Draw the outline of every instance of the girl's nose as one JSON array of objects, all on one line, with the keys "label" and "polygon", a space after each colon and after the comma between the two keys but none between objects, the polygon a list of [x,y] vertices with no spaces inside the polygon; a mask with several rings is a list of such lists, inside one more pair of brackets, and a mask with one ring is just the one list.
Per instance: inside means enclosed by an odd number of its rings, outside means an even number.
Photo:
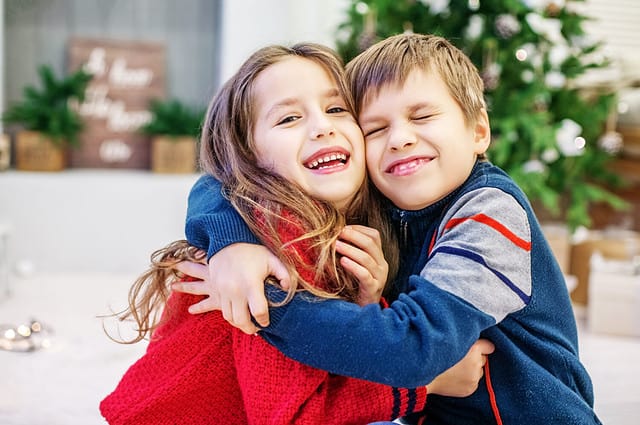
[{"label": "girl's nose", "polygon": [[312,131],[311,138],[315,140],[321,139],[330,136],[334,136],[336,131],[334,127],[328,123],[316,126]]}]

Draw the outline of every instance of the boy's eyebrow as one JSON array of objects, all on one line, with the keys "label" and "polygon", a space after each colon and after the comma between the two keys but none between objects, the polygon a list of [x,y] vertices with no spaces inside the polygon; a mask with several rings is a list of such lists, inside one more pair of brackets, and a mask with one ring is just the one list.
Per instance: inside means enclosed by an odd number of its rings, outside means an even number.
[{"label": "boy's eyebrow", "polygon": [[[410,114],[422,109],[436,109],[436,105],[430,102],[426,101],[421,101],[423,102],[418,102],[408,106],[406,109]],[[367,115],[361,113],[359,121],[360,124],[364,123],[373,122],[384,119],[384,114],[374,115]]]}]

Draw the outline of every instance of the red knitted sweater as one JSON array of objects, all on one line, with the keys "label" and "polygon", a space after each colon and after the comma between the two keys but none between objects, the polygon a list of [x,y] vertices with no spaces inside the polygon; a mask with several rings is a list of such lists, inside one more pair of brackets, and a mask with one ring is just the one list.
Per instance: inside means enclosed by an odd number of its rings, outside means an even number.
[{"label": "red knitted sweater", "polygon": [[[114,391],[101,402],[100,411],[111,425],[268,424],[366,424],[373,421],[389,420],[423,409],[426,401],[426,388],[412,389],[399,389],[357,379],[338,376],[302,364],[286,357],[260,337],[245,334],[227,323],[219,311],[196,315],[188,314],[187,308],[202,298],[174,292],[169,299],[163,315],[163,322],[156,330],[144,356],[129,368]],[[313,264],[308,251],[298,245],[297,250],[308,264]],[[290,229],[282,229],[288,235],[297,233]]]}]

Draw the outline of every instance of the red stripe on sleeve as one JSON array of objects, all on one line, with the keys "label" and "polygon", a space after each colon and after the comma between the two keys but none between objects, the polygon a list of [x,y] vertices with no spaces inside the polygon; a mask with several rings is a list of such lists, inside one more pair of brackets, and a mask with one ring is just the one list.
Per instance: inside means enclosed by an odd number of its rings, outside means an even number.
[{"label": "red stripe on sleeve", "polygon": [[461,218],[453,218],[447,222],[445,229],[450,229],[466,221],[471,220],[484,224],[494,229],[508,239],[515,245],[527,251],[531,251],[531,242],[523,239],[519,237],[512,232],[505,226],[494,219],[483,214],[478,214],[473,216]]}]

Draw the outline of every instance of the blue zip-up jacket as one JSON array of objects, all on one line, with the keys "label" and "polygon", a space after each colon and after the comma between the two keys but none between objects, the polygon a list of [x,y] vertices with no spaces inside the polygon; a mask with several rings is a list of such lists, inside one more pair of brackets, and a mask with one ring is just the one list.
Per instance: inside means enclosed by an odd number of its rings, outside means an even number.
[{"label": "blue zip-up jacket", "polygon": [[[288,305],[270,310],[271,324],[261,332],[262,336],[288,356],[306,364],[338,374],[409,388],[425,385],[460,360],[479,337],[489,338],[497,348],[489,358],[490,382],[483,380],[473,396],[462,398],[430,396],[426,408],[427,423],[457,425],[495,423],[498,414],[504,424],[600,424],[593,410],[593,393],[590,378],[579,360],[576,325],[564,279],[525,195],[506,174],[488,162],[478,162],[466,182],[446,198],[420,211],[403,211],[392,207],[390,216],[399,229],[403,262],[396,289],[398,296],[389,308],[382,309],[377,305],[361,306],[338,300],[317,300],[307,295],[297,296]],[[219,183],[209,177],[202,177],[190,193],[186,230],[189,241],[213,254],[226,245],[237,241],[256,242],[242,221],[221,195]],[[281,298],[284,293],[270,290],[269,297]]]}]

